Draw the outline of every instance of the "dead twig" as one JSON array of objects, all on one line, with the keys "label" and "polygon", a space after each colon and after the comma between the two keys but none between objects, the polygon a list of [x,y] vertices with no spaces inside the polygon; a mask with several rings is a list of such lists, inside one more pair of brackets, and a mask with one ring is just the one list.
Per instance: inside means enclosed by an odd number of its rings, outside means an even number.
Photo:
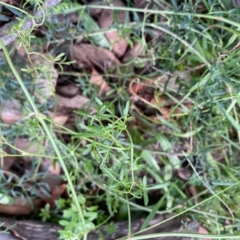
[{"label": "dead twig", "polygon": [[[34,13],[35,21],[34,18],[26,17],[25,23],[24,24],[22,28],[22,30],[29,30],[33,28],[36,24],[37,23],[41,23],[42,20],[45,12],[49,11],[52,8],[59,4],[62,0],[46,0],[46,1],[41,8],[40,8]],[[1,39],[4,45],[6,46],[17,39],[18,38],[18,34],[17,33],[14,33],[10,34],[6,34],[1,37]],[[0,30],[0,33],[3,27],[5,30],[4,25]],[[2,49],[0,46],[0,50]]]}]

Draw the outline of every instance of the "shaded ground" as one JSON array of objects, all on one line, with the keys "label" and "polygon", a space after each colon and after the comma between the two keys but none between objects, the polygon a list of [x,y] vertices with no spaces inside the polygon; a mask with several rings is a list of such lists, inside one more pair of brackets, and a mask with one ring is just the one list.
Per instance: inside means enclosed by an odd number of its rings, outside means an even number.
[{"label": "shaded ground", "polygon": [[[59,223],[66,228],[61,233],[62,239],[71,239],[99,226],[122,220],[145,219],[141,228],[146,228],[153,218],[165,214],[181,215],[181,227],[184,231],[217,234],[237,234],[238,212],[238,192],[239,120],[238,80],[239,74],[238,42],[239,30],[235,20],[239,18],[238,1],[208,2],[176,1],[159,3],[152,1],[114,1],[110,4],[103,1],[81,1],[73,3],[63,1],[50,13],[44,12],[45,21],[34,25],[31,33],[22,30],[22,23],[14,26],[16,20],[26,17],[19,9],[34,13],[40,6],[17,1],[2,1],[0,20],[0,37],[17,31],[18,39],[6,47],[21,80],[17,78],[10,68],[6,58],[1,51],[0,91],[1,111],[1,189],[0,212],[5,216],[11,215],[18,219],[34,219]],[[194,223],[198,226],[194,230],[187,227]],[[31,105],[31,98],[38,112]],[[164,231],[173,231],[167,227]],[[31,94],[26,96],[26,90]]]}]

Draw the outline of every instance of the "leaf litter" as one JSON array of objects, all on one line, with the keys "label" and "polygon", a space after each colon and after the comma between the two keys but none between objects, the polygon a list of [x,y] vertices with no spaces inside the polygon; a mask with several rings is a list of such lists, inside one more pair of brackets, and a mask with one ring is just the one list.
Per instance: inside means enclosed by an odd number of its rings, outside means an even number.
[{"label": "leaf litter", "polygon": [[[129,12],[116,12],[111,9],[95,9],[91,8],[90,12],[93,18],[88,22],[95,21],[102,30],[111,29],[105,33],[109,46],[105,40],[103,46],[99,45],[93,38],[87,39],[79,38],[67,46],[70,60],[75,62],[70,67],[74,73],[86,73],[89,84],[98,87],[98,97],[106,97],[107,93],[113,90],[114,85],[123,83],[123,79],[109,76],[113,73],[122,73],[127,71],[127,63],[134,63],[140,61],[149,54],[142,43],[134,40],[130,34],[122,32],[115,27],[128,25],[132,22]],[[56,209],[56,200],[66,193],[67,186],[62,177],[61,166],[55,161],[54,156],[50,158],[44,157],[47,141],[37,142],[19,135],[15,140],[10,151],[13,156],[7,156],[3,158],[3,168],[6,179],[13,173],[13,183],[18,179],[27,175],[30,180],[24,179],[22,186],[30,192],[35,190],[35,195],[31,200],[26,196],[21,197],[13,196],[13,200],[8,204],[0,204],[0,213],[19,215],[28,215],[33,211],[38,211],[43,203],[50,205],[51,209]],[[159,115],[164,119],[169,119],[173,122],[172,116],[180,115],[193,107],[193,103],[188,99],[182,100],[182,96],[177,93],[180,86],[179,74],[172,72],[170,78],[168,73],[159,73],[158,77],[151,75],[147,64],[143,62],[142,69],[137,66],[132,68],[134,75],[138,75],[145,71],[148,79],[135,78],[130,76],[124,90],[128,91],[132,111],[149,119],[153,123],[157,120]],[[47,103],[50,98],[53,103],[46,113],[49,118],[60,125],[74,128],[74,110],[84,109],[88,104],[93,111],[94,107],[91,103],[91,96],[83,93],[76,78],[72,80],[64,80],[64,84],[60,83],[61,72],[57,73],[57,67],[47,60],[49,55],[44,53],[48,46],[44,46],[38,54],[26,56],[26,52],[19,50],[17,54],[21,62],[25,62],[26,70],[30,59],[31,67],[48,66],[46,75],[38,75],[35,79],[35,89],[32,93],[40,104]],[[1,119],[5,124],[12,125],[25,120],[24,110],[17,99],[5,100],[1,110]],[[178,150],[169,148],[170,142],[166,142],[165,148],[159,144],[151,146],[149,150],[163,151],[169,156],[180,154],[187,144],[183,144]],[[189,169],[182,169],[178,168],[177,173],[182,180],[187,182],[190,178],[192,173]],[[133,1],[136,8],[150,8],[155,4],[148,1]],[[134,117],[128,126],[134,125],[136,128],[147,127],[139,117]],[[169,124],[170,126],[159,128],[159,131],[169,131],[176,126]],[[156,158],[156,165],[163,167],[165,159]],[[73,24],[78,21],[76,14],[69,17]],[[209,233],[206,229],[200,226],[197,230],[201,233]],[[123,1],[114,1],[114,6],[124,6]],[[191,191],[191,195],[197,195],[198,189],[190,187]],[[187,84],[189,80],[188,74],[180,77]],[[157,95],[155,89],[156,85],[161,94]],[[36,166],[41,177],[38,177],[35,171]],[[145,34],[145,41],[152,36]],[[185,110],[179,105],[179,101],[184,105]],[[171,96],[163,93],[170,91]],[[62,38],[60,33],[57,38]],[[18,151],[18,156],[13,155]],[[33,157],[38,154],[39,158]]]},{"label": "leaf litter", "polygon": [[[14,147],[21,153],[19,157],[10,160],[8,156],[4,160],[9,164],[4,166],[4,170],[11,172],[14,165],[18,165],[17,162],[21,162],[20,172],[15,171],[14,174],[20,175],[26,171],[34,172],[28,164],[37,161],[41,162],[38,169],[45,173],[43,177],[36,180],[42,184],[46,184],[47,188],[40,187],[34,190],[38,199],[34,199],[30,201],[26,198],[17,198],[9,205],[4,204],[4,207],[0,208],[0,212],[9,214],[28,215],[31,211],[39,209],[43,201],[49,204],[52,210],[55,206],[55,201],[66,191],[66,186],[59,177],[61,173],[59,166],[51,159],[43,158],[40,161],[32,156],[35,154],[40,155],[44,154],[44,149],[43,145],[35,142],[22,137],[18,137],[15,142]],[[71,55],[71,59],[76,61],[74,65],[79,69],[91,69],[89,83],[99,87],[99,97],[105,94],[112,89],[107,82],[98,71],[103,72],[114,69],[122,65],[121,58],[123,58],[123,62],[127,62],[145,55],[141,43],[136,43],[133,47],[129,47],[128,43],[125,39],[129,37],[122,38],[116,29],[105,34],[111,45],[110,50],[87,43],[81,43],[75,44],[70,47]],[[57,75],[53,65],[51,66],[48,61],[42,62],[43,58],[38,55],[32,55],[30,60],[33,67],[46,64],[52,69],[54,73],[52,79],[44,79],[44,76],[38,76],[36,84],[36,90],[35,95],[37,100],[41,103],[56,95],[56,111],[48,114],[53,120],[61,124],[66,124],[68,120],[68,116],[64,115],[68,110],[82,109],[89,101],[89,99],[78,94],[79,89],[72,84],[59,87],[57,83]],[[1,117],[4,122],[8,124],[13,124],[23,119],[20,106],[15,99],[11,102],[5,102],[6,105],[3,108]],[[117,14],[117,19],[113,15],[112,9],[103,9],[99,15],[98,22],[99,26],[106,29],[112,25],[117,24],[124,24],[128,20],[127,13],[123,13]],[[146,96],[146,87],[140,83],[130,86],[130,95],[142,93],[143,97],[149,104],[152,99]],[[23,185],[27,189],[31,188],[31,182],[26,181]],[[117,1],[115,6],[123,6],[122,1]],[[22,52],[20,56],[22,59],[26,59],[26,55]],[[54,94],[55,85],[58,95]],[[135,101],[139,101],[135,95]],[[40,149],[42,152],[37,151]]]}]

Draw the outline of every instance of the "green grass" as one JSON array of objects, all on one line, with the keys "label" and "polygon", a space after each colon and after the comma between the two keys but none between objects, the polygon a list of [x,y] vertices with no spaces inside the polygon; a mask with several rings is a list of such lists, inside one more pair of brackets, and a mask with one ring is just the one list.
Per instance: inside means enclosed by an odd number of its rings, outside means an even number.
[{"label": "green grass", "polygon": [[[109,220],[128,220],[130,229],[132,219],[138,217],[136,211],[140,212],[140,216],[148,216],[143,225],[143,229],[156,214],[169,213],[177,216],[181,215],[200,222],[209,232],[208,238],[217,239],[239,239],[239,168],[240,139],[239,108],[239,79],[240,75],[239,60],[239,9],[233,5],[233,1],[196,1],[187,0],[179,6],[175,1],[163,1],[146,10],[134,7],[132,1],[126,1],[126,7],[119,7],[92,5],[87,8],[79,4],[68,4],[60,5],[50,18],[46,15],[44,38],[39,37],[31,38],[22,32],[21,43],[27,50],[29,56],[35,51],[34,46],[49,44],[53,57],[47,60],[59,66],[59,77],[67,79],[74,79],[75,83],[81,86],[81,94],[91,100],[84,110],[75,110],[75,131],[58,125],[46,116],[49,106],[54,108],[54,99],[46,99],[46,103],[40,103],[31,95],[36,87],[31,79],[40,78],[42,73],[50,74],[43,65],[38,68],[28,61],[26,66],[18,66],[18,60],[13,58],[15,49],[10,47],[3,48],[6,61],[1,62],[0,102],[4,103],[8,99],[17,98],[21,101],[24,120],[10,126],[1,122],[2,142],[2,158],[6,146],[13,147],[16,136],[25,136],[36,142],[46,141],[50,144],[43,155],[53,158],[60,163],[66,181],[68,185],[69,199],[59,199],[57,209],[53,213],[47,207],[41,211],[40,216],[45,220],[51,216],[66,227],[61,233],[62,239],[73,239],[77,236],[85,236],[88,231],[105,223]],[[112,28],[117,30],[123,36],[128,36],[130,46],[137,42],[141,42],[145,52],[143,57],[130,61],[114,71],[106,71],[102,74],[113,90],[104,97],[98,97],[98,89],[89,83],[90,74],[83,70],[75,71],[70,62],[57,54],[64,52],[68,58],[68,46],[81,36],[85,41],[108,48],[108,44],[103,34],[112,29],[99,29],[94,19],[88,14],[90,9],[95,7],[127,12],[132,21],[115,24]],[[142,96],[136,105],[127,90],[130,85],[139,81],[146,85],[146,92],[154,98],[155,102],[149,102]],[[64,14],[77,12],[81,17],[77,24],[68,25],[67,16],[65,22],[55,23],[54,18],[59,11]],[[176,172],[179,167],[190,169],[191,177],[185,181],[179,178]],[[6,182],[2,181],[1,195],[12,197],[14,192]],[[172,102],[166,118],[161,111],[165,103],[165,98]],[[22,188],[27,180],[27,176],[22,176],[16,187]],[[200,234],[182,233],[182,237],[204,237]],[[185,190],[190,186],[196,189],[196,195],[192,196]],[[151,239],[153,235],[133,236],[132,239]],[[159,234],[154,236],[174,236],[174,233]],[[30,192],[21,190],[19,194],[27,196]],[[160,39],[155,35],[158,30],[162,33]],[[177,84],[173,84],[171,79],[175,79]],[[90,108],[95,107],[94,114]],[[66,141],[64,136],[71,140]]]}]

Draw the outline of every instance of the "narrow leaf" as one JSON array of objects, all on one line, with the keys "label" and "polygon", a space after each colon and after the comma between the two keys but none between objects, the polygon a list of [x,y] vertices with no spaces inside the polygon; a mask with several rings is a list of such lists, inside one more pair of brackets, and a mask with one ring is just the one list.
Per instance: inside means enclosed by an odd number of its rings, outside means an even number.
[{"label": "narrow leaf", "polygon": [[217,104],[217,105],[219,109],[222,113],[229,121],[232,125],[237,131],[240,131],[240,127],[239,123],[237,123],[235,119],[227,112],[226,112],[222,106],[218,101]]},{"label": "narrow leaf", "polygon": [[155,186],[144,188],[148,190],[152,190],[161,189],[167,187],[172,183],[170,182],[165,182],[165,183],[154,185]]}]

